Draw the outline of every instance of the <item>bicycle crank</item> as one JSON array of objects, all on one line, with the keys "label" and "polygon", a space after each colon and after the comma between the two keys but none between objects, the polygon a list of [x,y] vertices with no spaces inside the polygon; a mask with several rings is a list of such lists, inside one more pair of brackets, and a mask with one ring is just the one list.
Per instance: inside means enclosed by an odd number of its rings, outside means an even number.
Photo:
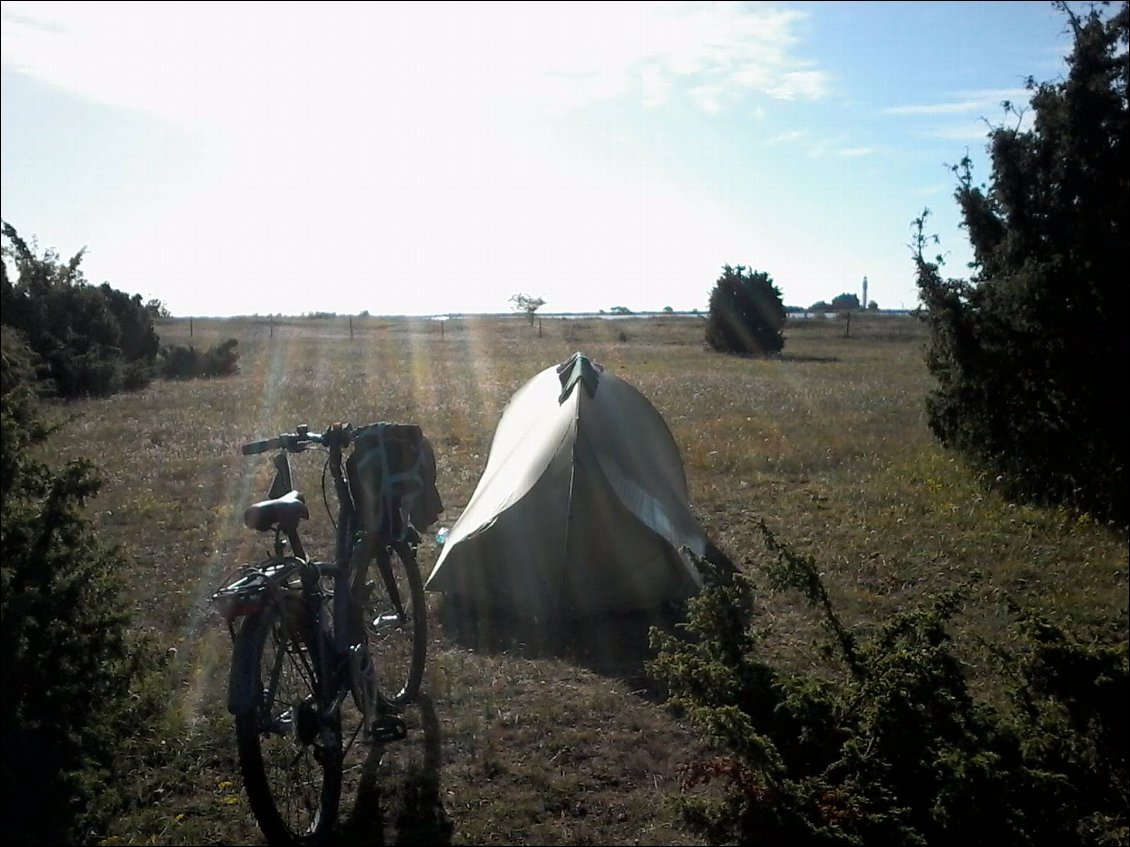
[{"label": "bicycle crank", "polygon": [[378,715],[374,722],[370,724],[367,738],[370,742],[383,744],[404,739],[407,735],[407,726],[403,720],[393,715]]}]

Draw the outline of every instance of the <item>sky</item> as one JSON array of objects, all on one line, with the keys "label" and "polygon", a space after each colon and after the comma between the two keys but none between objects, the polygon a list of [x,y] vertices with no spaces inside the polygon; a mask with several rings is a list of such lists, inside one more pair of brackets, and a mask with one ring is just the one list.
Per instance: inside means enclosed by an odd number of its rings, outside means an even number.
[{"label": "sky", "polygon": [[25,240],[66,260],[82,250],[85,280],[160,301],[176,316],[327,313],[424,314],[509,312],[515,293],[544,298],[542,312],[704,310],[725,264],[767,272],[791,307],[863,291],[883,310],[917,306],[911,222],[928,208],[927,233],[939,236],[947,276],[966,276],[970,252],[955,201],[951,166],[970,155],[977,183],[991,178],[986,135],[991,125],[1014,122],[1000,104],[1029,105],[1025,80],[1060,80],[1071,44],[1065,18],[1048,2],[459,3],[1,2],[0,214]]}]

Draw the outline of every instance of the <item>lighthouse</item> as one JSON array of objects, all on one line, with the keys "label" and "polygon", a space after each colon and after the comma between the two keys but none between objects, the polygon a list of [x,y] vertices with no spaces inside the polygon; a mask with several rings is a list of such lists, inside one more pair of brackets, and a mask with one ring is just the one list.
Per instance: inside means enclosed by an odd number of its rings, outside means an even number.
[{"label": "lighthouse", "polygon": [[868,280],[866,276],[864,276],[862,282],[862,304],[861,308],[865,311],[868,307]]}]

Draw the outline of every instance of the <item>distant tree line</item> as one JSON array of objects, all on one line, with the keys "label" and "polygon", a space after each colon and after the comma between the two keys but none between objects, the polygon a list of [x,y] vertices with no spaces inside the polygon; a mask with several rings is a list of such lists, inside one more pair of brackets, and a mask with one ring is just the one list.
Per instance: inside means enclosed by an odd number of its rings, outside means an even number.
[{"label": "distant tree line", "polygon": [[[844,292],[834,297],[830,303],[822,300],[812,304],[806,311],[817,313],[830,312],[846,312],[857,311],[861,309],[861,304],[857,294]],[[868,310],[878,310],[878,306],[874,301],[870,301],[867,306]]]},{"label": "distant tree line", "polygon": [[[4,263],[0,263],[0,319],[6,337],[12,333],[30,352],[36,378],[41,381],[44,392],[63,398],[106,395],[145,387],[156,377],[222,376],[237,371],[237,343],[233,338],[202,353],[191,347],[161,346],[155,324],[170,315],[159,299],[143,302],[141,296],[116,290],[107,283],[95,286],[86,281],[81,269],[83,250],[64,263],[53,249],[38,255],[8,222],[2,222]],[[9,279],[9,259],[17,277]]]}]

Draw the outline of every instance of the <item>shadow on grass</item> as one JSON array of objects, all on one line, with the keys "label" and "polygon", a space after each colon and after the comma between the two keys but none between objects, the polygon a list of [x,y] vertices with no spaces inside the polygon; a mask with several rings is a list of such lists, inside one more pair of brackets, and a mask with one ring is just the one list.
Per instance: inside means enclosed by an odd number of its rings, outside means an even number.
[{"label": "shadow on grass", "polygon": [[648,639],[651,626],[671,632],[686,613],[682,604],[671,604],[628,612],[612,612],[581,617],[562,615],[549,619],[530,618],[501,607],[470,602],[464,598],[445,595],[439,606],[439,619],[448,638],[465,648],[495,654],[506,653],[527,658],[547,658],[563,660],[602,675],[626,680],[635,688],[654,693],[655,682],[645,673],[645,663],[654,656]]},{"label": "shadow on grass", "polygon": [[[417,702],[404,716],[410,727],[409,738],[386,745],[372,745],[364,762],[352,809],[341,822],[335,843],[342,845],[450,845],[452,840],[453,825],[446,813],[439,793],[442,743],[440,727],[432,699],[422,693]],[[412,739],[412,711],[418,714],[420,735]]]},{"label": "shadow on grass", "polygon": [[[675,633],[679,624],[686,619],[686,602],[670,602],[642,609],[575,616],[560,613],[549,619],[525,616],[512,609],[449,594],[443,596],[438,606],[438,617],[448,637],[464,648],[492,653],[507,653],[528,658],[550,658],[564,660],[604,676],[622,679],[642,695],[657,702],[666,696],[659,683],[646,672],[646,663],[656,656],[650,645],[650,632],[653,627],[667,633]],[[734,573],[739,569],[723,550],[708,540],[704,562],[722,573]]]},{"label": "shadow on grass", "polygon": [[798,355],[781,353],[774,356],[774,360],[783,362],[798,363],[838,363],[841,359],[836,356],[822,356]]}]

